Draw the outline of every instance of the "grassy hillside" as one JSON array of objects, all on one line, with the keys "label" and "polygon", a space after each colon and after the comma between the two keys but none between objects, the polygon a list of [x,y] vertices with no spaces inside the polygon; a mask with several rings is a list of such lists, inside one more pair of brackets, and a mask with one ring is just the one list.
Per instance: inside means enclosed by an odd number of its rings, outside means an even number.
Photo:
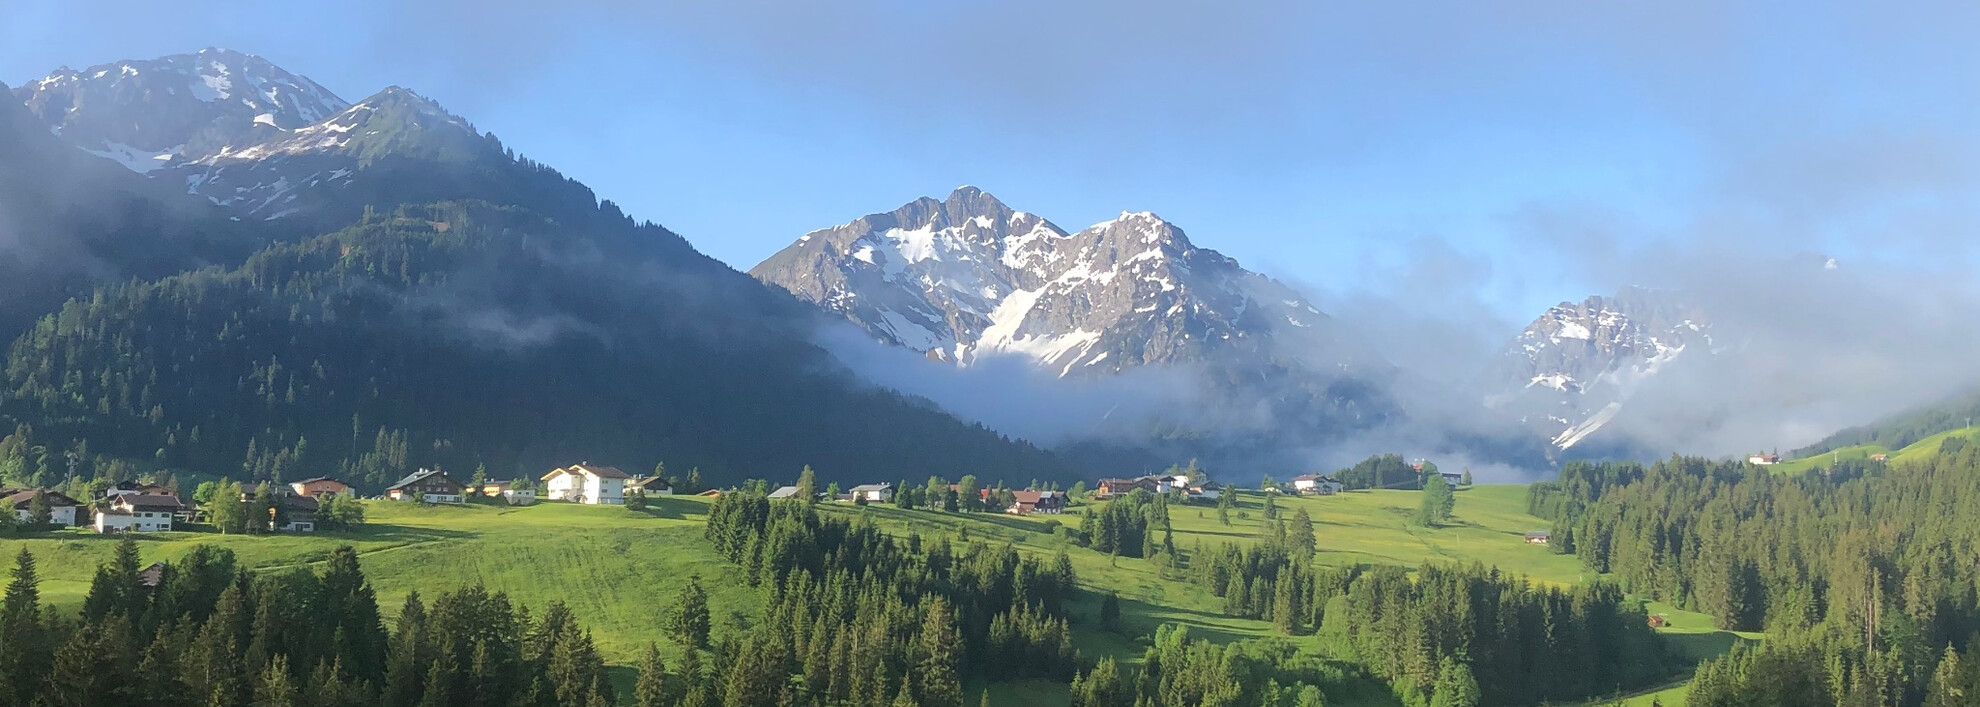
[{"label": "grassy hillside", "polygon": [[[436,507],[377,502],[368,504],[369,526],[356,533],[277,536],[225,536],[207,533],[169,533],[139,536],[143,562],[176,559],[196,544],[207,543],[232,549],[242,565],[272,570],[320,560],[338,545],[353,544],[360,550],[365,571],[377,588],[384,613],[392,617],[408,593],[417,589],[426,597],[479,581],[538,611],[551,600],[562,600],[577,612],[612,662],[632,663],[645,642],[660,636],[661,606],[671,605],[690,574],[702,574],[718,628],[729,614],[754,615],[761,601],[726,561],[709,548],[700,535],[706,503],[688,498],[656,500],[651,511],[640,515],[621,508],[550,504],[514,509],[480,506]],[[44,537],[0,541],[0,550],[10,555],[25,544],[37,557],[45,600],[58,611],[79,608],[95,567],[110,557],[118,540],[75,530]]]},{"label": "grassy hillside", "polygon": [[[701,538],[707,503],[700,498],[664,498],[643,514],[621,508],[546,504],[525,508],[415,506],[391,503],[369,503],[370,524],[358,533],[263,537],[176,533],[142,536],[139,543],[144,562],[177,558],[200,542],[228,547],[247,566],[271,572],[319,560],[341,543],[357,546],[389,617],[413,589],[427,596],[478,581],[536,609],[560,599],[578,612],[612,662],[629,665],[645,642],[660,636],[662,612],[692,573],[704,577],[718,629],[729,621],[754,619],[762,597]],[[826,513],[868,516],[892,533],[1012,543],[1024,553],[1069,553],[1084,587],[1116,593],[1122,600],[1122,632],[1100,630],[1097,594],[1074,606],[1075,647],[1090,658],[1106,655],[1136,663],[1155,628],[1165,622],[1188,625],[1192,634],[1218,641],[1277,635],[1268,622],[1222,616],[1223,602],[1207,589],[1164,576],[1147,560],[1111,557],[1076,546],[1053,529],[1058,524],[1078,526],[1081,508],[1057,517],[903,511],[890,505],[854,506],[828,503]],[[1288,516],[1303,507],[1316,519],[1322,565],[1389,564],[1416,566],[1432,562],[1480,562],[1550,583],[1569,584],[1590,578],[1575,560],[1523,542],[1522,534],[1547,525],[1526,513],[1523,486],[1482,486],[1459,491],[1453,524],[1432,530],[1408,525],[1419,495],[1410,491],[1355,492],[1329,497],[1279,497],[1278,504]],[[27,545],[40,560],[45,598],[61,612],[79,607],[95,566],[111,556],[116,540],[77,530],[0,542],[0,553]],[[1252,542],[1263,523],[1262,496],[1245,493],[1228,527],[1217,522],[1215,508],[1180,507],[1172,510],[1178,546],[1186,550],[1229,542]],[[1064,705],[1066,686],[1029,682],[987,686],[996,705]],[[1683,650],[1720,651],[1733,638],[1713,630],[1704,616],[1652,607],[1673,617]],[[1395,704],[1385,689],[1370,682],[1330,697],[1330,704],[1382,706]],[[1324,633],[1293,639],[1316,648],[1330,637]]]},{"label": "grassy hillside", "polygon": [[1932,434],[1895,451],[1876,444],[1868,444],[1846,447],[1785,462],[1774,467],[1779,473],[1798,473],[1827,467],[1835,461],[1868,460],[1873,454],[1888,454],[1890,463],[1900,463],[1911,459],[1926,458],[1936,455],[1946,440],[1955,438],[1971,442],[1980,437],[1980,427],[1969,427]]}]

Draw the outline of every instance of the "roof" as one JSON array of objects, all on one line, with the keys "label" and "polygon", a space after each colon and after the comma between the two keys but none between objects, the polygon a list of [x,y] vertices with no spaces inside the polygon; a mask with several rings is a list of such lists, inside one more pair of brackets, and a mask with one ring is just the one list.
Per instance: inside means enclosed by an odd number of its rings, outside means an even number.
[{"label": "roof", "polygon": [[163,582],[167,567],[164,562],[155,562],[139,572],[137,578],[140,586],[151,588],[158,587]]},{"label": "roof", "polygon": [[799,492],[799,487],[787,485],[779,488],[768,494],[768,498],[777,499],[793,498],[797,496]]},{"label": "roof", "polygon": [[439,477],[456,486],[461,485],[439,469],[422,469],[387,487],[387,490],[396,490],[433,477]]},{"label": "roof", "polygon": [[849,491],[854,492],[883,491],[893,488],[893,483],[885,482],[870,484],[864,484],[852,487]]},{"label": "roof", "polygon": [[114,498],[113,503],[125,505],[134,510],[149,511],[174,511],[182,509],[186,506],[178,497],[158,494],[124,494]]},{"label": "roof", "polygon": [[1131,485],[1135,484],[1139,481],[1135,479],[1113,478],[1103,478],[1098,481],[1099,485],[1109,486],[1122,485]]},{"label": "roof", "polygon": [[45,491],[37,489],[0,489],[0,494],[4,494],[4,501],[11,504],[15,509],[25,509],[30,505],[37,494],[45,494],[47,503],[51,507],[78,506],[78,502],[62,493],[53,491]]},{"label": "roof", "polygon": [[1021,490],[1013,492],[1014,501],[1021,504],[1036,504],[1045,499],[1055,499],[1064,496],[1061,492],[1051,491]]},{"label": "roof", "polygon": [[584,474],[604,479],[631,479],[631,475],[615,467],[594,465],[587,463],[578,463],[564,468],[554,469],[543,476],[542,480],[548,480],[561,473],[573,475]]},{"label": "roof", "polygon": [[1322,475],[1318,474],[1305,474],[1293,477],[1292,481],[1296,482],[1301,481],[1318,481],[1326,478]]},{"label": "roof", "polygon": [[633,485],[641,489],[667,489],[671,488],[671,484],[664,478],[659,476],[648,476],[635,479]]},{"label": "roof", "polygon": [[333,483],[349,487],[347,483],[332,477],[312,477],[314,478],[304,479],[293,483],[306,485],[316,483]]}]

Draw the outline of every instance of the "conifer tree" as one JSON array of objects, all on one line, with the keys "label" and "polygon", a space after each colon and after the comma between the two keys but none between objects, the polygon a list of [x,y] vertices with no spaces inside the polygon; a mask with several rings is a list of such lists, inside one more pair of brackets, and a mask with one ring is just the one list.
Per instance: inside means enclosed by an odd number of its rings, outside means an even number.
[{"label": "conifer tree", "polygon": [[1317,539],[1313,518],[1306,508],[1302,506],[1296,510],[1288,534],[1301,559],[1310,561],[1317,550]]},{"label": "conifer tree", "polygon": [[655,644],[649,642],[639,666],[637,679],[634,690],[634,707],[669,707],[672,703],[669,687],[669,677],[666,673],[665,665]]},{"label": "conifer tree", "polygon": [[19,551],[4,598],[0,603],[0,703],[11,707],[23,705],[47,674],[52,652],[39,603],[38,577],[33,557],[24,545]]},{"label": "conifer tree", "polygon": [[1447,655],[1442,660],[1438,668],[1438,674],[1430,703],[1431,707],[1477,707],[1482,699],[1479,686],[1469,666]]},{"label": "conifer tree", "polygon": [[302,707],[299,692],[291,681],[289,665],[286,656],[277,655],[269,663],[257,684],[255,692],[255,707]]},{"label": "conifer tree", "polygon": [[802,469],[796,485],[798,498],[807,504],[815,504],[818,492],[818,484],[816,474],[810,466],[806,465]]},{"label": "conifer tree", "polygon": [[711,622],[706,593],[701,584],[699,574],[691,576],[679,595],[678,601],[666,621],[666,628],[671,638],[683,646],[698,648],[707,648],[711,626]]},{"label": "conifer tree", "polygon": [[916,671],[921,687],[921,704],[925,707],[962,707],[963,695],[959,673],[960,641],[956,628],[956,615],[945,598],[937,596],[927,600],[928,605],[921,629],[921,658]]}]

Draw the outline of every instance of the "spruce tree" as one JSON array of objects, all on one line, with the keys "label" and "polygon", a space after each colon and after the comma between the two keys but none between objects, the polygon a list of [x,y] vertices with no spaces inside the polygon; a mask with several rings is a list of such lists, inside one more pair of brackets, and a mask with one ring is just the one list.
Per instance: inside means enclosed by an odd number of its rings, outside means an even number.
[{"label": "spruce tree", "polygon": [[916,670],[921,689],[921,704],[925,707],[962,707],[963,695],[959,672],[960,642],[956,627],[956,615],[945,598],[934,596],[928,603],[921,629],[921,657]]},{"label": "spruce tree", "polygon": [[16,565],[0,606],[0,700],[10,707],[24,705],[45,677],[50,667],[52,649],[39,604],[38,577],[33,557],[24,545],[17,555]]},{"label": "spruce tree", "polygon": [[1302,560],[1310,561],[1317,550],[1317,539],[1313,518],[1306,508],[1302,506],[1295,511],[1289,533],[1290,538],[1299,554]]},{"label": "spruce tree", "polygon": [[675,606],[666,619],[666,628],[671,638],[681,645],[696,648],[707,648],[711,626],[711,622],[706,593],[701,584],[699,574],[691,576],[681,592]]},{"label": "spruce tree", "polygon": [[269,663],[257,684],[255,692],[255,707],[301,707],[300,693],[291,681],[289,666],[286,656],[277,655]]},{"label": "spruce tree", "polygon": [[669,677],[666,673],[665,666],[656,644],[649,642],[638,668],[637,679],[634,690],[634,707],[669,707],[671,703],[669,685]]},{"label": "spruce tree", "polygon": [[810,466],[806,465],[802,469],[796,485],[798,498],[808,505],[815,504],[817,499],[818,485],[816,474]]},{"label": "spruce tree", "polygon": [[1469,666],[1447,655],[1442,660],[1438,668],[1438,673],[1430,703],[1431,707],[1478,707],[1482,698],[1479,686]]}]

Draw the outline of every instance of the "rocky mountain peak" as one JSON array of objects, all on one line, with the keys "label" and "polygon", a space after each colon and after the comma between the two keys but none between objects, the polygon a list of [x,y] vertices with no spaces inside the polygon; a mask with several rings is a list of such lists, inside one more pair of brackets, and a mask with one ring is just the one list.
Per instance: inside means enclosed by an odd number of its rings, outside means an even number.
[{"label": "rocky mountain peak", "polygon": [[869,215],[837,227],[812,232],[753,269],[751,273],[838,313],[883,340],[965,365],[987,355],[1020,355],[1062,376],[1145,365],[1202,360],[1223,349],[1256,350],[1278,327],[1309,328],[1326,318],[1294,292],[1214,251],[1194,247],[1181,229],[1150,212],[1126,212],[1073,234],[1038,216],[1013,209],[975,187],[961,187],[941,201],[923,197],[891,213]]},{"label": "rocky mountain peak", "polygon": [[143,174],[176,161],[189,161],[268,140],[279,133],[312,125],[348,107],[348,103],[309,79],[287,71],[258,56],[213,47],[195,53],[174,55],[151,60],[127,60],[76,70],[64,68],[12,91],[49,129],[80,147]]},{"label": "rocky mountain peak", "polygon": [[1673,291],[1627,286],[1612,296],[1592,296],[1580,302],[1563,302],[1548,309],[1524,329],[1502,355],[1496,367],[1499,391],[1487,403],[1516,411],[1553,436],[1556,445],[1565,449],[1581,442],[1615,417],[1641,384],[1681,357],[1714,347],[1708,318]]}]

